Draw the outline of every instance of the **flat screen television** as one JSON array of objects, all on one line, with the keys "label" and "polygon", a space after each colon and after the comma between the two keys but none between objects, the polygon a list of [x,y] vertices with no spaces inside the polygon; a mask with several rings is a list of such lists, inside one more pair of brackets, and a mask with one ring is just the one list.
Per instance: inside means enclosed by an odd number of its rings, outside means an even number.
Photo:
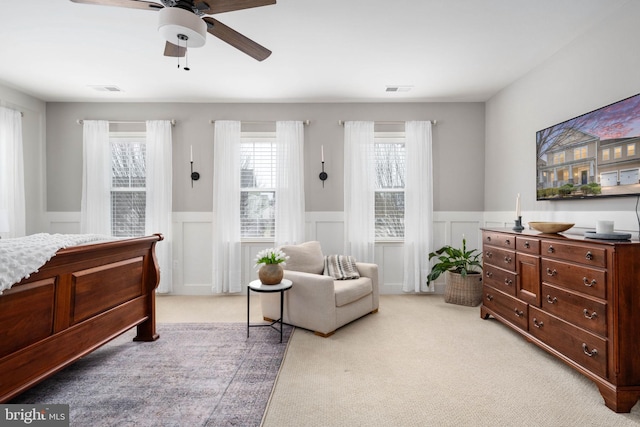
[{"label": "flat screen television", "polygon": [[536,132],[536,166],[537,200],[563,200],[623,196],[640,196],[640,94],[638,94]]}]

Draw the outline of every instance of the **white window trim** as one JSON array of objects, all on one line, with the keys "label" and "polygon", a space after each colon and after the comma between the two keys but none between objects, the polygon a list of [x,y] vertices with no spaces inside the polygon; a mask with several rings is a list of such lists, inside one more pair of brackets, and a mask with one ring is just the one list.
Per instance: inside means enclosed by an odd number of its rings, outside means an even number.
[{"label": "white window trim", "polygon": [[[240,144],[244,143],[246,139],[251,139],[252,142],[276,142],[276,132],[270,131],[266,131],[250,132],[246,131],[240,133]],[[275,237],[245,237],[241,236],[240,239],[241,243],[275,243]],[[275,194],[275,188],[271,189],[267,188],[263,188],[259,190],[267,191],[274,191]],[[239,187],[240,192],[248,190]],[[257,189],[254,191],[258,191]]]},{"label": "white window trim", "polygon": [[[381,132],[374,132],[374,144],[387,143],[399,143],[406,144],[406,135],[404,131],[399,131]],[[380,237],[376,236],[374,239],[374,243],[404,243],[404,235],[402,238],[398,237]],[[386,189],[377,189],[373,192],[394,192],[405,191],[405,188],[390,188]]]},{"label": "white window trim", "polygon": [[[146,131],[109,131],[109,142],[110,146],[114,142],[123,142],[117,140],[123,140],[146,144],[146,138],[147,134]],[[145,183],[145,187],[115,187],[110,183],[109,189],[109,193],[116,192],[147,192],[147,186]],[[113,230],[113,219],[109,229]],[[113,157],[110,157],[110,164],[113,159]],[[113,205],[109,207],[113,210]],[[110,182],[112,182],[112,177],[111,175]],[[110,174],[111,172],[111,166],[110,168]]]}]

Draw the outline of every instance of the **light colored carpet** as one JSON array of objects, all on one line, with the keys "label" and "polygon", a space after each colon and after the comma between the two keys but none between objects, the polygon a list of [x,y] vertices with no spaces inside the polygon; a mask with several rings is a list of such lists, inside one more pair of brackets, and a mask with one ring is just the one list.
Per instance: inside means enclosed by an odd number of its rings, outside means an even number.
[{"label": "light colored carpet", "polygon": [[443,296],[381,296],[380,313],[367,316],[340,329],[330,338],[322,338],[300,328],[294,331],[263,421],[263,427],[304,426],[513,426],[640,426],[640,403],[628,414],[617,414],[606,407],[595,384],[495,320],[481,320],[478,307],[465,307],[443,303]]}]

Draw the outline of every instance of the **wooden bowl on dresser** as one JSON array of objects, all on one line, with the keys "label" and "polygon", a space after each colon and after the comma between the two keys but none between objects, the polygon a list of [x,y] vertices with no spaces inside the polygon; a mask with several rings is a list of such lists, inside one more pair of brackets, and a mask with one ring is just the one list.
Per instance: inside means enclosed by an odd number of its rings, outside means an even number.
[{"label": "wooden bowl on dresser", "polygon": [[559,233],[565,231],[569,229],[575,225],[574,223],[554,222],[528,222],[529,226],[534,229],[543,233]]}]

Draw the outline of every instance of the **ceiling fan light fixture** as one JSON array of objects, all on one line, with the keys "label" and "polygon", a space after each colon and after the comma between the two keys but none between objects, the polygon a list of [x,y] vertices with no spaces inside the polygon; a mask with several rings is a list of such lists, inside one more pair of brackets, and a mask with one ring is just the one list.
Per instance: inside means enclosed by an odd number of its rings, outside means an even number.
[{"label": "ceiling fan light fixture", "polygon": [[164,39],[175,44],[179,36],[186,36],[186,39],[180,38],[185,41],[187,47],[200,47],[204,45],[206,41],[207,29],[206,23],[198,16],[191,12],[175,7],[166,7],[158,11],[159,19],[158,30]]}]

